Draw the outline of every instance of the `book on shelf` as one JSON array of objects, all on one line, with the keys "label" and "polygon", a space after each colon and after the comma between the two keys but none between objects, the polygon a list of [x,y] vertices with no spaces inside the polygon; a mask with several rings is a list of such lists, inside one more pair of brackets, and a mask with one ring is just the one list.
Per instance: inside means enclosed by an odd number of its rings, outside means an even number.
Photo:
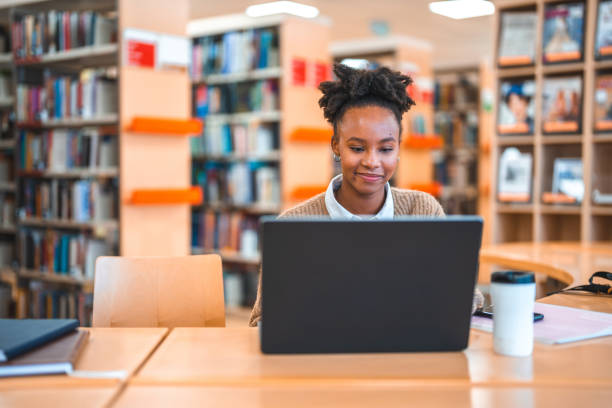
[{"label": "book on shelf", "polygon": [[[581,203],[584,195],[583,167],[581,158],[564,158],[559,157],[554,160],[552,186],[552,195],[548,195],[544,197],[543,202],[560,202]],[[560,195],[569,198],[569,200],[565,199],[557,200]]]},{"label": "book on shelf", "polygon": [[0,71],[0,98],[4,99],[9,98],[12,94],[12,85],[11,83],[12,79],[10,73],[5,71]]},{"label": "book on shelf", "polygon": [[84,69],[78,74],[61,76],[53,74],[50,70],[45,70],[43,84],[23,83],[26,74],[20,75],[17,86],[17,120],[21,122],[32,122],[39,121],[44,122],[52,120],[79,118],[84,120],[118,113],[117,83],[115,79],[109,77],[107,69]]},{"label": "book on shelf", "polygon": [[543,39],[543,62],[548,63],[578,61],[582,59],[583,50],[584,24],[584,2],[572,2],[574,3],[552,4],[546,4],[544,14]]},{"label": "book on shelf", "polygon": [[531,11],[501,11],[501,29],[499,38],[498,57],[498,63],[500,66],[525,65],[533,64],[535,60],[535,54],[537,15],[535,10]]},{"label": "book on shelf", "polygon": [[205,210],[192,213],[192,247],[197,248],[201,248],[206,251],[224,250],[239,253],[246,257],[252,257],[256,256],[258,247],[258,217],[237,212]]},{"label": "book on shelf", "polygon": [[0,110],[0,141],[10,140],[14,140],[14,113],[10,110]]},{"label": "book on shelf", "polygon": [[208,115],[215,114],[224,114],[268,111],[273,111],[277,110],[279,106],[278,97],[279,92],[277,79],[266,79],[246,82],[232,83],[210,86],[203,84],[197,86],[195,92],[195,97],[196,113],[198,117],[207,118]]},{"label": "book on shelf", "polygon": [[191,138],[191,149],[192,155],[224,155],[233,154],[245,156],[250,155],[260,155],[272,152],[278,149],[278,124],[255,123],[243,124],[231,124],[211,118],[205,124],[203,135]]},{"label": "book on shelf", "polygon": [[197,38],[193,40],[191,73],[193,80],[200,80],[211,74],[228,74],[279,66],[279,48],[278,31],[274,28],[259,28],[240,31],[234,31],[222,34]]},{"label": "book on shelf", "polygon": [[0,193],[0,228],[11,228],[15,227],[15,198],[13,194]]},{"label": "book on shelf", "polygon": [[597,17],[597,27],[595,37],[595,57],[599,59],[606,58],[612,56],[612,1],[608,0],[599,1]]},{"label": "book on shelf", "polygon": [[579,76],[566,76],[562,77],[548,77],[544,79],[542,90],[542,109],[543,121],[542,128],[544,133],[576,133],[580,131],[580,123],[582,108],[582,78]]},{"label": "book on shelf", "polygon": [[514,79],[500,81],[500,94],[497,129],[499,134],[532,134],[534,129],[535,105],[535,81],[528,79]]},{"label": "book on shelf", "polygon": [[515,147],[508,147],[502,152],[499,162],[498,190],[497,195],[500,202],[529,202],[531,198],[532,162],[532,153],[523,153]]},{"label": "book on shelf", "polygon": [[15,259],[15,246],[13,241],[9,241],[1,240],[0,243],[0,267],[10,267]]},{"label": "book on shelf", "polygon": [[77,48],[105,44],[116,41],[117,33],[117,18],[109,18],[106,14],[90,11],[68,11],[48,10],[50,11],[28,14],[16,15],[11,27],[12,31],[12,41],[14,53],[18,59],[36,57]]},{"label": "book on shelf", "polygon": [[610,205],[612,204],[612,193],[604,193],[602,192],[598,189],[594,189],[592,194],[593,198],[593,203],[597,204]]},{"label": "book on shelf", "polygon": [[79,279],[93,280],[94,275],[95,259],[100,256],[112,254],[112,249],[107,242],[91,238],[83,233],[66,233],[53,230],[23,229],[19,231],[20,258],[24,261],[24,268],[45,274],[52,274],[69,276]]},{"label": "book on shelf", "polygon": [[117,185],[110,180],[106,182],[86,179],[80,180],[51,179],[53,180],[25,178],[22,182],[23,187],[21,205],[21,213],[26,217],[32,217],[55,220],[68,220],[78,222],[92,222],[112,220],[117,218]]},{"label": "book on shelf", "polygon": [[595,102],[594,106],[595,126],[595,130],[602,131],[612,130],[612,74],[608,73],[603,74],[596,75],[595,86]]},{"label": "book on shelf", "polygon": [[19,147],[20,169],[28,171],[65,171],[71,169],[102,169],[115,168],[118,164],[118,140],[115,135],[105,134],[102,128],[83,128],[78,130],[57,129],[40,132],[29,131],[24,129],[20,130],[18,143]]},{"label": "book on shelf", "polygon": [[280,205],[280,177],[278,167],[255,161],[250,162],[228,163],[207,162],[202,165],[193,164],[193,179],[195,184],[201,185],[204,193],[204,202],[209,203],[224,203],[239,206],[254,205],[271,206]]},{"label": "book on shelf", "polygon": [[77,291],[67,288],[57,289],[50,286],[44,282],[36,280],[30,280],[28,287],[20,287],[17,291],[17,311],[16,315],[18,319],[32,318],[51,319],[64,318],[79,319],[79,326],[89,326],[91,323],[91,316],[90,311],[93,300],[92,294]]}]

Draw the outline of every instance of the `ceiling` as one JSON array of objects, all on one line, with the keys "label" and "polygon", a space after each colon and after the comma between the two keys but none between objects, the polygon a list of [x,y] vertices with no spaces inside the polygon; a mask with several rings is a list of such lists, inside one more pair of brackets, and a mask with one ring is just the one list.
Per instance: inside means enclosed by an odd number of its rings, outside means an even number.
[{"label": "ceiling", "polygon": [[[332,41],[364,38],[374,36],[369,26],[373,20],[382,20],[388,23],[390,34],[415,37],[430,42],[433,47],[433,65],[438,68],[449,68],[476,65],[484,59],[491,58],[493,45],[492,38],[494,20],[493,15],[462,20],[455,20],[431,13],[428,8],[428,0],[296,0],[318,7],[322,15],[330,17],[333,23],[331,33]],[[235,13],[243,13],[248,5],[265,2],[265,0],[190,0],[190,19],[197,19]]]}]

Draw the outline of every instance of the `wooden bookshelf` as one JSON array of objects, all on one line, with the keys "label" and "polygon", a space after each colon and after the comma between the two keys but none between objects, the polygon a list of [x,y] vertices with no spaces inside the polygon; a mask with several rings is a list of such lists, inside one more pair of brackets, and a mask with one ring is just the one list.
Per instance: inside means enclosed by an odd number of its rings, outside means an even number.
[{"label": "wooden bookshelf", "polygon": [[[580,241],[586,243],[598,241],[612,241],[612,235],[607,232],[612,223],[611,206],[599,205],[593,202],[593,191],[598,188],[607,193],[612,193],[612,179],[609,175],[612,171],[609,163],[612,150],[612,138],[610,134],[594,132],[595,78],[600,70],[612,68],[612,60],[595,60],[595,41],[599,2],[595,0],[584,0],[584,22],[583,61],[549,64],[543,61],[542,43],[545,7],[552,2],[545,0],[505,1],[496,11],[496,26],[497,36],[493,47],[498,48],[502,13],[527,7],[535,11],[537,19],[536,30],[536,51],[534,65],[527,67],[499,67],[496,60],[494,94],[495,104],[499,103],[500,83],[507,78],[518,77],[534,78],[535,84],[535,109],[533,134],[526,136],[513,136],[501,135],[495,130],[490,155],[495,186],[497,185],[498,164],[501,153],[507,146],[515,146],[531,153],[533,173],[531,203],[526,205],[501,203],[497,198],[497,187],[491,189],[491,213],[494,243],[516,241]],[[576,134],[545,134],[542,123],[544,79],[557,74],[579,74],[582,80],[581,130]],[[543,200],[543,195],[551,190],[554,160],[560,157],[580,157],[583,165],[584,197],[580,204],[550,204]],[[492,128],[497,128],[497,111]]]},{"label": "wooden bookshelf", "polygon": [[54,119],[43,121],[21,122],[17,122],[17,127],[22,128],[36,129],[43,128],[77,128],[90,126],[94,126],[117,125],[119,121],[119,116],[116,114],[109,114],[88,118],[72,118]]},{"label": "wooden bookshelf", "polygon": [[47,54],[39,57],[34,57],[21,59],[17,59],[13,62],[19,66],[29,66],[42,65],[46,67],[50,67],[57,66],[61,67],[69,64],[70,68],[102,67],[117,64],[118,52],[118,44],[103,44],[94,46],[81,47],[65,51],[61,51]]},{"label": "wooden bookshelf", "polygon": [[88,230],[95,231],[99,233],[106,233],[107,231],[117,229],[118,225],[117,220],[99,221],[79,221],[59,219],[48,219],[37,217],[26,217],[18,221],[20,225],[30,227],[53,228],[75,230]]},{"label": "wooden bookshelf", "polygon": [[79,179],[102,178],[114,178],[118,176],[119,172],[117,167],[110,168],[73,168],[62,171],[57,170],[37,171],[22,170],[18,172],[18,175],[22,177],[41,178],[45,178],[52,179],[56,178],[61,179]]},{"label": "wooden bookshelf", "polygon": [[[225,153],[193,152],[191,158],[193,167],[208,165],[232,166],[238,163],[248,163],[278,168],[280,196],[280,202],[262,204],[256,200],[248,204],[235,204],[231,199],[220,202],[207,202],[204,194],[205,202],[192,208],[194,220],[205,214],[241,214],[245,220],[257,221],[260,216],[279,214],[283,209],[298,204],[289,193],[298,186],[308,184],[327,184],[331,176],[331,167],[329,142],[324,144],[292,139],[292,134],[299,129],[329,129],[317,102],[321,94],[314,83],[296,83],[292,64],[297,61],[304,61],[309,70],[316,63],[324,64],[329,72],[329,29],[327,21],[320,19],[309,20],[287,16],[274,16],[256,19],[238,15],[231,15],[193,21],[188,25],[188,31],[194,42],[194,50],[204,38],[219,39],[228,32],[244,33],[250,30],[265,30],[274,34],[269,52],[278,52],[278,62],[271,57],[264,68],[250,66],[222,71],[206,69],[194,63],[192,71],[192,85],[195,101],[199,90],[202,86],[217,87],[229,85],[246,86],[261,80],[273,81],[278,85],[276,97],[279,102],[277,110],[255,110],[246,112],[216,113],[208,112],[203,118],[206,126],[210,124],[260,126],[273,129],[273,138],[279,137],[272,150],[249,150],[245,153],[236,153],[233,149]],[[235,251],[219,250],[225,265],[256,271],[260,257],[245,258]],[[192,254],[204,251],[192,243]],[[194,106],[194,115],[197,115],[197,100]],[[207,137],[205,128],[202,138]],[[195,72],[201,67],[203,72]]]}]

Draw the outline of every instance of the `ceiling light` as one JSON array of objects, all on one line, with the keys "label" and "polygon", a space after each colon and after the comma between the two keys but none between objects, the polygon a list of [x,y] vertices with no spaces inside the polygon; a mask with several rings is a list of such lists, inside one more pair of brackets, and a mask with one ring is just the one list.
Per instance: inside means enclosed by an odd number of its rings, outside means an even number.
[{"label": "ceiling light", "polygon": [[259,17],[277,14],[289,14],[305,18],[313,18],[318,16],[319,10],[315,7],[291,1],[276,1],[274,2],[265,3],[249,6],[246,10],[246,14],[251,17]]},{"label": "ceiling light", "polygon": [[434,13],[455,19],[462,19],[494,14],[495,6],[490,1],[482,0],[449,0],[447,1],[438,1],[429,3],[429,9]]}]

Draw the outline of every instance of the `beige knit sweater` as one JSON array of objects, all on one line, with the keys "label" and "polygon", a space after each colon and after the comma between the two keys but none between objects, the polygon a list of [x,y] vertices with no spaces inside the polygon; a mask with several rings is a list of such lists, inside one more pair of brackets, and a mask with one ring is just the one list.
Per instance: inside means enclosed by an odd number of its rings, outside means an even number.
[{"label": "beige knit sweater", "polygon": [[[395,216],[413,215],[436,216],[444,216],[444,212],[442,208],[435,198],[428,194],[420,191],[398,189],[391,187]],[[285,211],[278,218],[296,218],[308,216],[329,216],[325,203],[325,193],[321,193],[298,205]],[[262,298],[261,283],[261,268],[260,273],[257,297],[250,317],[249,326],[256,326],[257,322],[261,320],[262,316],[261,302]],[[474,293],[474,297],[472,311],[482,306],[484,299],[481,293],[476,289]]]}]

